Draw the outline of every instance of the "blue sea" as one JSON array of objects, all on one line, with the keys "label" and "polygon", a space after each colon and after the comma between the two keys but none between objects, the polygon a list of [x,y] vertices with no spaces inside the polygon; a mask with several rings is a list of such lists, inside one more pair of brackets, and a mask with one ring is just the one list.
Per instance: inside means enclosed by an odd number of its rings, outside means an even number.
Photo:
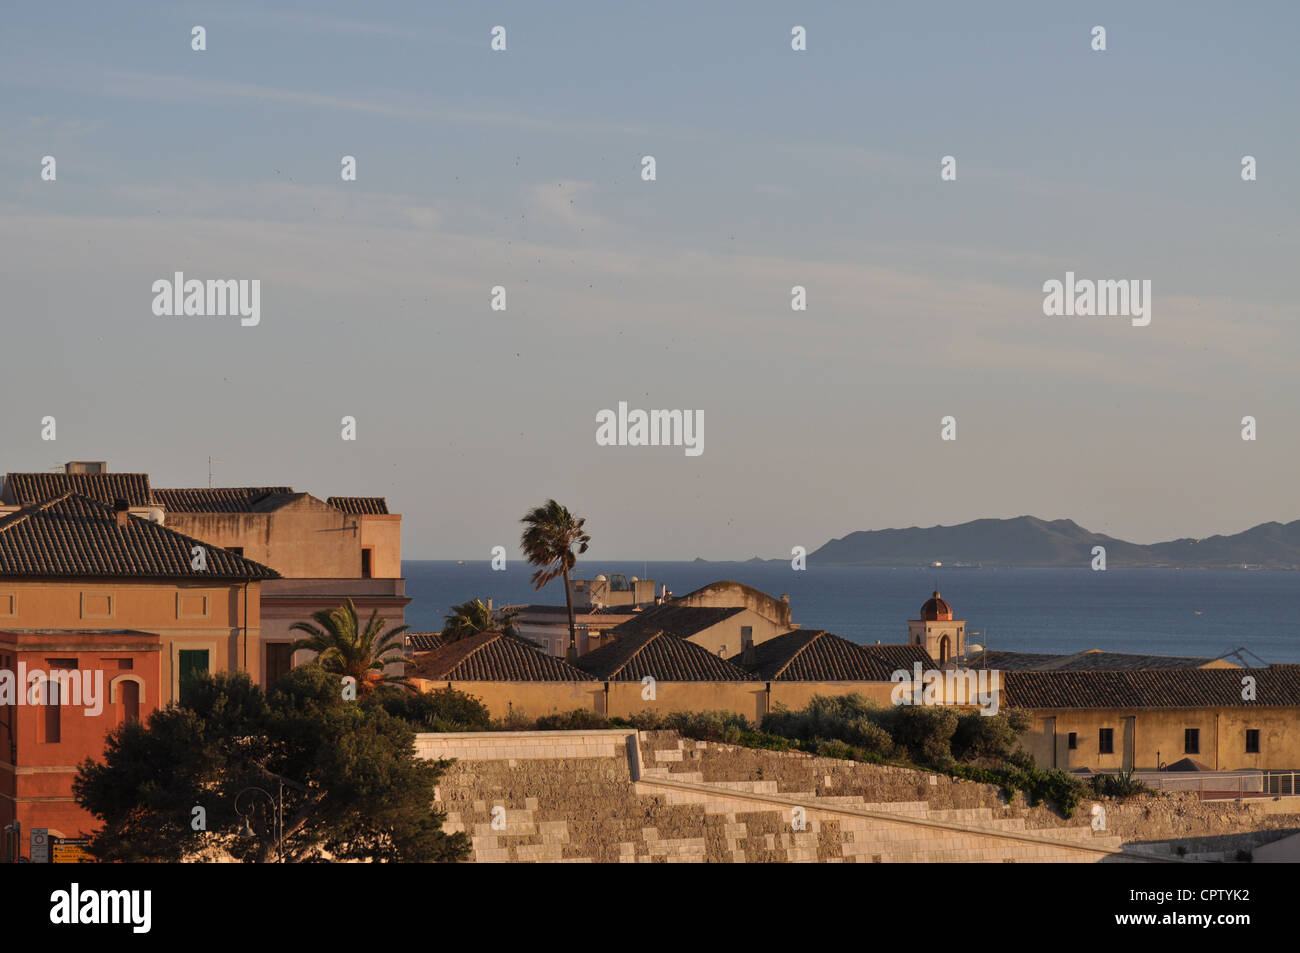
[{"label": "blue sea", "polygon": [[[935,569],[809,566],[806,571],[793,571],[787,562],[610,562],[580,563],[580,577],[617,573],[652,579],[678,596],[717,580],[734,579],[775,596],[790,594],[793,621],[807,628],[824,629],[865,644],[905,642],[907,624],[936,587],[951,604],[956,618],[967,620],[967,639],[995,650],[1070,653],[1093,648],[1119,652],[1217,657],[1244,647],[1266,662],[1300,662],[1300,572],[1144,569],[1095,571],[1087,569]],[[514,603],[563,604],[562,583],[556,581],[537,593],[530,585],[531,568],[516,558],[505,571],[492,571],[488,561],[406,561],[407,620],[415,631],[438,630],[450,606],[473,598],[494,599],[497,606]]]}]

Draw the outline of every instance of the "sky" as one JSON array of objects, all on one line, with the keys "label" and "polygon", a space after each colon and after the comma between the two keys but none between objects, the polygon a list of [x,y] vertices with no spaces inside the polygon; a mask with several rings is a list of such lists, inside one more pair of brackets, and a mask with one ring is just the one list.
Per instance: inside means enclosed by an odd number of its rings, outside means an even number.
[{"label": "sky", "polygon": [[[609,559],[780,558],[854,531],[1034,514],[1142,543],[1298,519],[1300,311],[1293,285],[1298,255],[1300,10],[1292,3],[532,3],[73,3],[13,5],[0,32],[0,468],[50,470],[68,460],[107,460],[112,470],[150,473],[154,486],[207,485],[210,456],[215,485],[290,485],[317,495],[383,495],[402,517],[405,557],[485,559],[496,544],[515,552],[522,514],[552,496],[586,519],[594,557]],[[245,328],[236,316],[155,316],[152,285],[180,270],[187,278],[260,280],[261,322]],[[1082,278],[1151,280],[1151,324],[1135,328],[1127,317],[1044,316],[1044,281]],[[633,408],[702,411],[705,449],[597,445],[596,414],[623,401]],[[807,310],[791,310],[793,286],[806,287]],[[791,50],[793,26],[806,28],[807,50]],[[1244,155],[1256,157],[1257,180],[1242,181]],[[506,311],[491,310],[493,287],[506,288]],[[940,179],[941,157],[955,158],[956,179]],[[956,418],[956,440],[940,439],[943,417]],[[1256,418],[1257,440],[1240,438],[1245,415]],[[345,155],[356,157],[356,181],[340,176]],[[341,439],[343,417],[356,418],[356,440]],[[1106,51],[1092,50],[1095,25],[1106,27]],[[642,156],[655,157],[655,181],[642,179]],[[42,180],[43,157],[56,158],[56,180]],[[206,50],[191,49],[193,26],[206,30]],[[490,49],[496,25],[505,27],[506,50]]]}]

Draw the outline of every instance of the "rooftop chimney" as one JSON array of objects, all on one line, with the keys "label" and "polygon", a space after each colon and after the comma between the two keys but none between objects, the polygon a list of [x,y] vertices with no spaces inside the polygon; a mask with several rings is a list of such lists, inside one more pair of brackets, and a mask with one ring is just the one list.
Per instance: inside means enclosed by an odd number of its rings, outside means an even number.
[{"label": "rooftop chimney", "polygon": [[116,518],[116,522],[119,527],[126,527],[129,514],[129,505],[127,500],[119,498],[114,500],[113,508]]},{"label": "rooftop chimney", "polygon": [[65,473],[69,474],[80,473],[94,473],[96,474],[108,472],[106,462],[102,461],[70,461],[65,464]]}]

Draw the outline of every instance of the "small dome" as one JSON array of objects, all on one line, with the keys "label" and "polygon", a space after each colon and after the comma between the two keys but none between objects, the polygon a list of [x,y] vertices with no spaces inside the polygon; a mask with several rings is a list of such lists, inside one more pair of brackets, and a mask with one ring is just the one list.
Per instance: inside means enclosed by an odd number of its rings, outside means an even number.
[{"label": "small dome", "polygon": [[920,611],[920,617],[922,621],[951,621],[953,617],[952,609],[948,602],[940,597],[940,592],[935,590],[931,598],[924,603]]}]

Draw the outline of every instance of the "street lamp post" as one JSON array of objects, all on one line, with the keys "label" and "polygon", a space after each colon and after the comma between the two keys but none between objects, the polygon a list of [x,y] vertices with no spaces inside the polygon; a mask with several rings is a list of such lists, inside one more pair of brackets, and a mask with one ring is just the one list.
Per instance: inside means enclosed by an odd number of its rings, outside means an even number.
[{"label": "street lamp post", "polygon": [[15,820],[4,827],[5,841],[5,862],[16,863],[21,855],[21,833],[22,827],[19,821]]},{"label": "street lamp post", "polygon": [[249,819],[252,812],[252,807],[247,813],[239,810],[239,799],[245,794],[260,794],[266,798],[273,811],[277,851],[277,862],[284,863],[283,837],[284,833],[284,808],[283,797],[284,783],[279,781],[278,797],[273,796],[261,787],[251,786],[239,791],[235,798],[235,812],[244,820],[244,825],[240,832],[241,837],[250,838],[255,836]]}]

